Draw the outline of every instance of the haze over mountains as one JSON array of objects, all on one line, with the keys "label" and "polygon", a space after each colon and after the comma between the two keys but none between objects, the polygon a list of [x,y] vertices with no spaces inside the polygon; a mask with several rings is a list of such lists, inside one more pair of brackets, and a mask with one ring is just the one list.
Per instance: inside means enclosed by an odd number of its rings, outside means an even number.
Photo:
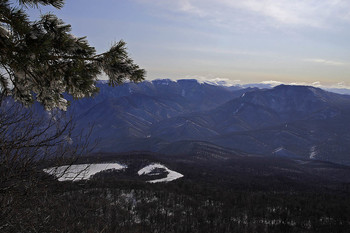
[{"label": "haze over mountains", "polygon": [[73,101],[70,110],[74,112],[77,123],[77,129],[86,128],[91,123],[95,124],[93,138],[100,138],[96,151],[110,152],[149,151],[175,155],[180,154],[194,154],[199,153],[212,155],[249,154],[297,158],[306,158],[323,160],[346,164],[350,164],[350,96],[331,93],[318,88],[307,86],[294,86],[282,85],[268,89],[217,86],[205,83],[200,83],[195,80],[157,80],[150,82],[146,81],[139,84],[127,83],[114,89],[103,82],[99,83],[100,93],[94,98]]}]

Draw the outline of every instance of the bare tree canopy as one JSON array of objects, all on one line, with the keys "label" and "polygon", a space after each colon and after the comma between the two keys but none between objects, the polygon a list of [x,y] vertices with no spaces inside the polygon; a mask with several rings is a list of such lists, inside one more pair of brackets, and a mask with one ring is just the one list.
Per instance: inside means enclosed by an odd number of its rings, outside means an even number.
[{"label": "bare tree canopy", "polygon": [[78,38],[71,34],[71,26],[65,23],[52,14],[42,15],[39,20],[35,21],[30,20],[26,11],[29,7],[39,7],[39,5],[50,5],[59,9],[64,5],[64,0],[20,0],[16,1],[0,0],[0,89],[2,94],[11,95],[16,100],[28,106],[35,101],[39,102],[48,110],[55,108],[66,110],[68,103],[62,93],[67,93],[76,99],[93,95],[99,90],[95,85],[98,77],[103,71],[109,78],[109,84],[113,86],[118,85],[128,80],[135,82],[143,81],[145,74],[145,70],[141,69],[129,56],[126,50],[126,43],[122,40],[116,43],[105,53],[97,54],[95,48],[91,46],[85,38]]}]

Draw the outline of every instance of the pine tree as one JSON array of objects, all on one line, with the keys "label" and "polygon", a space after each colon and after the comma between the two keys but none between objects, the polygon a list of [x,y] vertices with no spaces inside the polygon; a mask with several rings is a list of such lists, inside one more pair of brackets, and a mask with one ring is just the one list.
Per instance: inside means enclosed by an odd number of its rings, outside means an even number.
[{"label": "pine tree", "polygon": [[96,86],[97,76],[104,72],[109,78],[109,84],[113,86],[118,85],[128,80],[136,82],[144,80],[145,71],[135,64],[126,51],[126,43],[122,40],[116,43],[106,53],[96,54],[95,48],[89,45],[85,37],[78,38],[71,34],[71,26],[65,23],[52,14],[42,15],[39,20],[35,21],[30,20],[26,11],[29,7],[38,7],[42,5],[50,5],[59,9],[64,6],[64,0],[20,0],[16,1],[0,0],[0,91],[2,95],[10,95],[17,101],[29,105],[36,101],[41,103],[48,110],[55,108],[65,110],[69,104],[62,93],[66,93],[76,99],[90,96],[99,91]]}]

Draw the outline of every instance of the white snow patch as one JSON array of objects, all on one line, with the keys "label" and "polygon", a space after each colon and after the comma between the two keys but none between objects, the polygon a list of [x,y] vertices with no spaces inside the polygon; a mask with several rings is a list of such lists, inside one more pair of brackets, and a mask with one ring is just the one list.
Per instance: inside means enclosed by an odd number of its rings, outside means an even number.
[{"label": "white snow patch", "polygon": [[244,106],[244,103],[240,103],[242,104],[234,111],[233,115],[237,114]]},{"label": "white snow patch", "polygon": [[282,147],[278,147],[280,148],[276,148],[273,152],[273,153],[277,153],[284,150],[284,148]]},{"label": "white snow patch", "polygon": [[152,173],[153,170],[158,169],[166,169],[164,170],[168,173],[167,177],[161,179],[151,180],[146,182],[152,183],[167,182],[169,182],[180,178],[184,176],[183,175],[175,171],[169,169],[165,166],[161,164],[155,163],[157,164],[152,164],[145,167],[138,171],[138,175],[158,175],[157,173],[155,174]]},{"label": "white snow patch", "polygon": [[69,145],[72,145],[73,143],[73,139],[67,135],[66,136],[65,134],[64,139]]},{"label": "white snow patch", "polygon": [[312,159],[316,159],[317,154],[316,147],[317,146],[312,146],[310,149],[310,153],[309,158]]},{"label": "white snow patch", "polygon": [[57,177],[59,181],[73,181],[86,180],[91,178],[91,176],[96,174],[102,171],[107,170],[113,169],[114,170],[119,170],[127,168],[127,166],[116,163],[105,163],[101,164],[87,164],[69,165],[47,168],[48,169],[43,169],[43,171],[49,174],[53,175]]}]

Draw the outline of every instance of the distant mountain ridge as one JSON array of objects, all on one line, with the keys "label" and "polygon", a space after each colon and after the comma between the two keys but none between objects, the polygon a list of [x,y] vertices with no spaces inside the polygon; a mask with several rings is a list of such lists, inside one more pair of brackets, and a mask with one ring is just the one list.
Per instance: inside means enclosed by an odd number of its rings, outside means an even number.
[{"label": "distant mountain ridge", "polygon": [[102,82],[98,84],[101,92],[94,98],[73,101],[70,110],[75,112],[77,123],[77,129],[85,128],[89,123],[95,123],[93,138],[101,138],[97,150],[107,152],[119,152],[145,150],[170,154],[192,154],[200,151],[200,144],[213,154],[217,151],[224,154],[232,150],[269,156],[292,155],[341,163],[350,163],[350,157],[350,96],[332,93],[310,86],[296,86],[282,85],[269,89],[247,88],[231,88],[203,83],[193,80],[155,80],[150,82],[146,81],[139,84],[129,83],[113,88]]}]

